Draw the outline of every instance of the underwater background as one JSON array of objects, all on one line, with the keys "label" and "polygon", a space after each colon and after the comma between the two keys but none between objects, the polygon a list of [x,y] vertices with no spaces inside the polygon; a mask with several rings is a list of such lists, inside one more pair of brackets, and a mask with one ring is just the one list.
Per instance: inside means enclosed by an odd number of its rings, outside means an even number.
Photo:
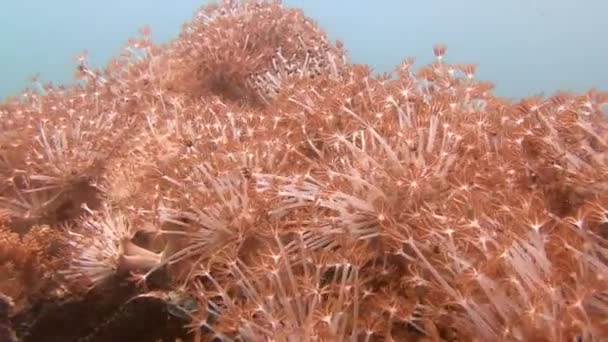
[{"label": "underwater background", "polygon": [[[432,46],[437,43],[447,44],[451,63],[472,62],[479,64],[478,78],[496,83],[496,95],[514,98],[542,94],[549,95],[557,90],[585,91],[593,87],[608,89],[608,46],[605,41],[608,34],[608,0],[520,0],[498,1],[468,0],[428,0],[424,1],[396,0],[363,1],[359,0],[286,0],[286,6],[303,8],[306,15],[315,19],[331,38],[343,40],[352,61],[369,64],[378,72],[392,71],[404,57],[415,57],[418,67],[432,61]],[[95,67],[102,67],[110,56],[117,54],[127,37],[136,35],[139,28],[149,24],[155,42],[164,42],[176,37],[183,22],[191,18],[193,9],[210,2],[198,0],[163,1],[157,0],[109,0],[101,1],[59,0],[55,1],[37,0],[22,1],[4,0],[0,14],[0,32],[2,36],[0,47],[0,99],[18,92],[29,84],[29,78],[38,73],[43,82],[65,83],[73,80],[76,56],[84,50],[88,51],[90,64]]]}]

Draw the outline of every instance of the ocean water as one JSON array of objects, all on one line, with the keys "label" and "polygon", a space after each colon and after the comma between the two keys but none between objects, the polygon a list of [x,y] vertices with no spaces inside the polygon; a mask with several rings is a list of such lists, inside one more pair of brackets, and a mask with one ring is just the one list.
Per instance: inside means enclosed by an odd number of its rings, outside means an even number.
[{"label": "ocean water", "polygon": [[[286,0],[283,4],[302,8],[326,30],[331,38],[342,40],[350,53],[351,60],[371,65],[378,72],[390,71],[405,57],[414,57],[421,65],[431,60],[434,43],[447,43],[449,62],[479,63],[479,78],[495,82],[497,95],[515,98],[563,90],[584,91],[592,87],[608,89],[608,12],[608,0],[519,0],[499,1],[477,0],[374,0]],[[31,76],[38,73],[42,81],[65,83],[72,81],[76,55],[87,49],[92,66],[100,66],[119,51],[121,45],[142,26],[150,24],[155,41],[166,41],[177,35],[183,22],[189,20],[197,8],[209,1],[194,0],[164,1],[158,0],[114,0],[94,1],[72,0],[3,0],[0,15],[0,99],[15,93],[27,85]]]}]

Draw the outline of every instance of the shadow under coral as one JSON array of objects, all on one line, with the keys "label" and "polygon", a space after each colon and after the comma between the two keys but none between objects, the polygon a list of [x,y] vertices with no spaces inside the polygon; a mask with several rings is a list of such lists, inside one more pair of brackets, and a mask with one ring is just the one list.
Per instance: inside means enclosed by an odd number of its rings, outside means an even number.
[{"label": "shadow under coral", "polygon": [[184,327],[188,322],[171,314],[170,309],[166,302],[161,299],[152,297],[141,297],[133,298],[139,293],[136,287],[126,282],[121,282],[113,286],[96,289],[79,298],[70,297],[64,300],[54,300],[42,299],[11,318],[11,322],[17,336],[22,342],[37,341],[55,342],[134,341],[173,341],[177,338],[184,338],[188,337],[188,332]]}]

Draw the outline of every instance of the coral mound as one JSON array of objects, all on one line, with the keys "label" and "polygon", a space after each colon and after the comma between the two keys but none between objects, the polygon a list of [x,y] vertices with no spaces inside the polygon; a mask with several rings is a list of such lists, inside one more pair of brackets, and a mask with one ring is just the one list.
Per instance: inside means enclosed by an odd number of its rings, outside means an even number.
[{"label": "coral mound", "polygon": [[301,10],[285,8],[278,2],[229,2],[202,8],[176,39],[162,46],[151,41],[149,29],[143,29],[103,71],[90,68],[83,54],[76,72],[80,83],[67,86],[40,85],[0,104],[0,274],[0,334],[28,341],[176,341],[474,341],[599,341],[608,339],[608,121],[602,109],[608,102],[608,93],[592,90],[584,94],[564,93],[512,102],[494,95],[490,83],[477,80],[475,64],[449,64],[445,45],[434,46],[435,61],[414,71],[412,59],[407,59],[390,75],[374,75],[368,66],[351,63],[341,43],[333,43]]}]

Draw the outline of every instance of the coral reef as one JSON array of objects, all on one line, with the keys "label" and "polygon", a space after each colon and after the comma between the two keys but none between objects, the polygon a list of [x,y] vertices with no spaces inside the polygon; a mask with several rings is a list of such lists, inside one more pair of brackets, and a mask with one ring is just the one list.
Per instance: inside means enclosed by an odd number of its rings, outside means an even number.
[{"label": "coral reef", "polygon": [[175,40],[163,45],[153,43],[146,27],[102,70],[93,70],[82,55],[77,68],[78,85],[31,88],[0,104],[0,273],[0,336],[25,341],[441,341],[600,341],[608,338],[608,121],[602,107],[608,104],[608,93],[592,90],[584,94],[564,93],[512,102],[492,94],[492,84],[477,80],[475,64],[448,64],[445,45],[434,46],[435,61],[415,71],[408,58],[390,75],[374,75],[368,66],[350,63],[341,42],[333,43],[301,10],[286,8],[274,1],[252,2],[229,1],[200,9]]}]

